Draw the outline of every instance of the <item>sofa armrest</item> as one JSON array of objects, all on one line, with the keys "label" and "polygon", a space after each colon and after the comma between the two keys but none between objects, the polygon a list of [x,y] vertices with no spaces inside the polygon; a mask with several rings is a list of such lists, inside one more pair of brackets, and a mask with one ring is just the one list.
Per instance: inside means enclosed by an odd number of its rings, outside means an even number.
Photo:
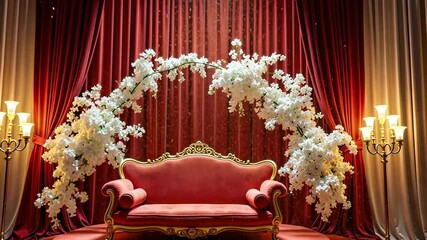
[{"label": "sofa armrest", "polygon": [[279,197],[283,197],[287,194],[287,190],[283,183],[273,180],[265,180],[262,184],[260,190],[262,192],[267,195],[271,200],[276,191],[280,191],[280,194],[276,196]]},{"label": "sofa armrest", "polygon": [[250,205],[257,210],[266,210],[269,205],[269,200],[268,196],[259,190],[257,189],[249,189],[246,194],[246,199],[249,204]]},{"label": "sofa armrest", "polygon": [[121,195],[120,194],[119,201],[119,206],[123,209],[130,209],[136,206],[140,205],[144,203],[147,197],[147,194],[145,190],[141,188],[136,188],[136,189],[128,191]]},{"label": "sofa armrest", "polygon": [[283,183],[273,180],[266,180],[261,184],[260,191],[263,193],[269,198],[270,202],[268,209],[274,214],[273,225],[278,226],[282,221],[282,214],[279,206],[278,199],[279,198],[283,197],[287,194],[287,190]]},{"label": "sofa armrest", "polygon": [[115,180],[105,183],[102,188],[101,193],[105,196],[110,197],[110,199],[109,204],[105,213],[104,218],[105,222],[110,221],[112,221],[112,213],[116,212],[118,210],[119,206],[119,197],[123,194],[129,191],[134,189],[134,187],[131,181],[127,179],[117,179],[119,180]]}]

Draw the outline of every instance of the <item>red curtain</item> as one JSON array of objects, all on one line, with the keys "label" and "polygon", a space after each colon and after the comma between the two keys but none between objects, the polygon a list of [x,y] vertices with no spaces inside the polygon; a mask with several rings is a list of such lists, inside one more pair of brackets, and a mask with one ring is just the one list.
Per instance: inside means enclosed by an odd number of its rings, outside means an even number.
[{"label": "red curtain", "polygon": [[44,186],[52,186],[54,180],[52,176],[54,166],[41,160],[44,140],[52,136],[54,129],[64,121],[74,96],[79,94],[85,82],[94,47],[97,41],[102,5],[102,1],[91,1],[79,0],[77,1],[37,1],[36,43],[34,77],[34,121],[36,122],[33,141],[35,145],[31,156],[19,213],[11,239],[32,239],[44,235],[67,231],[88,224],[82,209],[78,210],[76,218],[69,218],[67,214],[63,214],[62,220],[62,227],[56,231],[50,229],[50,220],[43,208],[38,210],[33,203]]},{"label": "red curtain", "polygon": [[[364,103],[364,89],[363,24],[363,1],[346,1],[336,0],[318,1],[302,0],[297,2],[298,13],[303,39],[303,44],[309,70],[308,79],[313,86],[315,99],[320,110],[324,115],[326,128],[333,129],[337,124],[341,124],[352,137],[357,140],[358,146],[362,146],[358,129],[361,125]],[[372,221],[364,170],[363,157],[360,147],[358,154],[354,156],[343,150],[345,160],[351,163],[354,167],[354,175],[347,176],[346,183],[348,187],[347,195],[352,203],[352,208],[347,211],[336,210],[331,219],[330,223],[324,223],[314,222],[320,231],[330,233],[346,233],[349,237],[359,239],[376,239]]]},{"label": "red curtain", "polygon": [[[57,1],[53,12],[51,2],[39,3],[37,18],[38,46],[35,85],[36,134],[42,139],[51,136],[53,129],[64,121],[71,102],[74,96],[98,83],[103,86],[103,94],[109,94],[111,90],[117,87],[117,82],[132,72],[131,64],[146,48],[152,48],[161,56],[166,57],[195,52],[212,60],[227,59],[232,39],[241,38],[244,52],[265,55],[277,52],[287,56],[286,61],[277,66],[290,74],[302,73],[308,77],[308,70],[303,49],[296,0],[207,0],[203,1],[165,0],[160,1],[154,0],[140,1],[136,0],[100,1],[80,2]],[[140,101],[144,111],[138,114],[126,113],[122,116],[129,124],[140,123],[146,128],[146,133],[141,139],[131,139],[127,156],[142,160],[153,159],[165,152],[176,153],[193,142],[201,140],[223,154],[232,152],[242,159],[249,159],[254,162],[272,158],[280,168],[285,162],[286,143],[282,138],[285,134],[279,129],[272,131],[265,130],[263,121],[259,120],[250,105],[245,105],[245,116],[240,118],[238,113],[228,113],[228,99],[221,91],[212,96],[207,93],[210,80],[186,72],[186,81],[182,83],[163,80],[159,82],[159,91],[155,99],[149,93]],[[356,169],[349,186],[353,207],[349,212],[332,220],[333,229],[324,229],[312,206],[305,202],[306,191],[297,191],[283,201],[284,222],[306,226],[332,232],[353,231],[347,223],[350,218],[356,223],[361,223],[366,216],[370,225],[370,213],[359,203],[367,197],[363,183],[357,180],[364,163],[352,160]],[[43,210],[36,210],[32,203],[43,186],[51,186],[54,180],[51,175],[54,166],[43,162],[40,157],[43,150],[37,145],[32,156],[19,218],[14,234],[16,238],[54,234],[48,225],[49,221]],[[102,223],[107,199],[100,194],[100,189],[105,182],[118,178],[117,170],[104,164],[83,184],[90,197],[89,201],[81,206],[76,217],[70,219],[63,213],[61,231],[66,231],[87,224]],[[360,117],[351,115],[351,121],[343,123],[344,127],[357,125]],[[358,78],[363,85],[363,75],[359,70],[351,73],[354,79]],[[287,183],[286,176],[278,179]],[[341,224],[334,223],[340,219],[345,219]],[[343,109],[349,111],[347,106],[338,105]],[[361,25],[361,18],[353,21]],[[353,213],[353,208],[363,211]],[[354,100],[363,101],[357,95]],[[22,217],[24,213],[30,213],[28,217]],[[341,81],[351,81],[346,77]]]},{"label": "red curtain", "polygon": [[[102,94],[107,95],[118,86],[119,81],[132,72],[131,63],[139,57],[139,53],[143,51],[147,48],[147,34],[149,30],[146,23],[155,19],[148,15],[153,10],[148,1],[127,1],[105,1],[99,38],[88,74],[88,78],[85,85],[84,90],[88,90],[93,86],[97,84],[101,84],[103,89]],[[85,189],[89,195],[89,200],[85,204],[87,217],[90,223],[102,223],[105,210],[108,204],[107,199],[100,194],[101,187],[110,180],[119,178],[117,170],[106,164],[98,167],[96,172],[85,181]],[[133,139],[130,143],[128,156],[137,158],[139,153],[144,146],[139,144],[138,139]],[[140,123],[146,125],[143,114],[137,114],[125,113],[123,117],[127,120],[128,124]]]}]

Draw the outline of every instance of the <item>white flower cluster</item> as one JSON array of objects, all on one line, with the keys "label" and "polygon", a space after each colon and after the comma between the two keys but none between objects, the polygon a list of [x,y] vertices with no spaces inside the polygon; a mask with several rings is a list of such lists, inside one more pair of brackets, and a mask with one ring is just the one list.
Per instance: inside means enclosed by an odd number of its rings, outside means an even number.
[{"label": "white flower cluster", "polygon": [[240,48],[241,43],[240,40],[234,40],[231,44],[237,48],[230,51],[230,55],[233,61],[229,63],[223,68],[217,68],[212,78],[212,82],[209,88],[209,93],[213,94],[216,89],[222,88],[222,91],[226,93],[229,98],[229,108],[230,112],[234,112],[243,101],[253,102],[261,99],[264,89],[269,88],[268,81],[264,77],[267,72],[269,66],[273,65],[279,61],[283,61],[285,57],[279,54],[273,54],[268,57],[263,55],[260,59],[256,53],[251,56],[243,54],[243,52]]},{"label": "white flower cluster", "polygon": [[[307,85],[305,79],[300,73],[294,79],[279,69],[274,70],[272,77],[279,83],[270,83],[264,78],[270,66],[284,60],[284,56],[274,53],[270,56],[244,55],[240,48],[241,43],[238,41],[233,44],[237,50],[231,50],[230,55],[233,60],[224,68],[217,69],[213,76],[213,81],[209,88],[211,93],[220,88],[229,96],[229,108],[232,112],[245,101],[255,104],[255,110],[260,118],[265,120],[265,128],[272,131],[277,124],[290,133],[284,138],[290,141],[286,153],[288,161],[279,171],[279,175],[289,174],[290,191],[299,190],[306,184],[310,189],[306,201],[311,204],[317,201],[315,210],[322,215],[322,220],[326,222],[331,214],[331,209],[336,207],[338,202],[343,204],[343,208],[348,209],[351,205],[345,195],[346,186],[343,182],[346,172],[352,173],[352,166],[343,160],[339,147],[345,144],[352,154],[357,154],[357,147],[350,137],[340,125],[329,135],[321,128],[316,126],[316,119],[321,118],[323,114],[315,112],[311,96],[312,88]],[[280,89],[279,84],[284,87]]]},{"label": "white flower cluster", "polygon": [[[75,182],[80,180],[84,181],[86,176],[90,176],[96,168],[107,160],[110,165],[117,167],[124,157],[126,149],[124,142],[129,140],[129,136],[140,137],[145,133],[144,128],[139,125],[128,125],[119,118],[125,108],[131,108],[136,112],[141,112],[141,107],[135,102],[142,97],[144,92],[150,91],[155,94],[157,90],[157,80],[161,78],[163,72],[167,72],[167,76],[171,81],[179,74],[183,74],[179,69],[190,66],[190,70],[199,72],[202,76],[206,76],[205,66],[214,67],[208,63],[206,58],[198,58],[196,54],[183,55],[179,58],[170,58],[166,60],[159,58],[154,60],[155,52],[150,49],[142,53],[139,59],[132,64],[134,71],[133,75],[124,78],[120,83],[117,89],[113,90],[108,96],[101,97],[101,86],[98,85],[74,99],[73,104],[67,116],[67,121],[57,128],[54,137],[47,140],[44,146],[47,150],[42,156],[44,160],[57,165],[52,175],[57,179],[52,188],[45,187],[38,197],[34,204],[39,208],[46,205],[54,229],[60,225],[57,216],[64,205],[70,216],[74,216],[76,211],[76,198],[85,203],[88,197],[86,193],[81,191],[75,186]],[[156,61],[157,68],[153,67]]]},{"label": "white flower cluster", "polygon": [[198,72],[202,77],[206,77],[206,68],[216,69],[208,92],[212,94],[219,88],[229,96],[229,111],[233,112],[245,101],[255,104],[255,109],[259,117],[265,120],[265,128],[271,130],[280,125],[290,133],[285,138],[290,141],[286,154],[289,160],[278,172],[289,175],[291,191],[301,189],[304,184],[311,188],[307,200],[310,204],[316,202],[316,211],[322,215],[322,219],[327,221],[332,209],[342,202],[344,209],[351,206],[344,194],[346,186],[343,182],[346,172],[352,172],[352,167],[344,161],[338,146],[346,145],[352,153],[356,153],[356,147],[350,136],[339,126],[329,135],[316,125],[315,120],[322,115],[315,112],[312,105],[311,88],[307,85],[302,74],[292,78],[281,70],[274,70],[272,76],[278,83],[269,84],[266,79],[270,68],[286,57],[275,53],[270,56],[245,55],[241,48],[241,41],[236,39],[231,43],[234,48],[230,52],[231,62],[222,67],[222,60],[210,62],[205,58],[192,53],[175,58],[155,58],[155,52],[150,49],[143,52],[133,64],[134,70],[132,76],[125,77],[120,83],[118,88],[114,90],[107,96],[101,97],[101,86],[94,86],[91,91],[83,93],[82,97],[76,97],[70,110],[67,122],[56,128],[54,138],[48,139],[44,146],[47,150],[43,155],[44,160],[58,165],[52,175],[57,179],[52,188],[44,188],[34,203],[38,207],[46,206],[54,228],[59,226],[58,214],[64,205],[71,217],[76,213],[76,198],[83,202],[87,200],[87,194],[76,187],[75,182],[83,180],[95,171],[95,167],[106,161],[115,167],[123,160],[126,147],[124,143],[130,136],[141,137],[145,130],[139,125],[129,126],[118,117],[127,107],[137,112],[142,110],[136,102],[146,91],[157,92],[157,82],[165,73],[168,80],[184,80],[183,68],[187,67],[193,72]]},{"label": "white flower cluster", "polygon": [[331,209],[337,207],[337,203],[342,203],[345,210],[352,206],[345,196],[346,185],[342,182],[344,181],[346,172],[353,173],[353,168],[348,162],[344,162],[338,146],[346,145],[352,154],[357,154],[357,147],[349,135],[345,132],[341,126],[337,126],[333,133],[327,134],[320,127],[306,128],[301,131],[304,135],[296,134],[288,136],[289,140],[289,146],[285,154],[289,157],[287,162],[279,171],[280,175],[289,174],[290,191],[301,189],[305,183],[310,188],[306,201],[311,204],[317,201],[316,206],[316,211],[322,215],[322,220],[327,221],[332,212]]}]

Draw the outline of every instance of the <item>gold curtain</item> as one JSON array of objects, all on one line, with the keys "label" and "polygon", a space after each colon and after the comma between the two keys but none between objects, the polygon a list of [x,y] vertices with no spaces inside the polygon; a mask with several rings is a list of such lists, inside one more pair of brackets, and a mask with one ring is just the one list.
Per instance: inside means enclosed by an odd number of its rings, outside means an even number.
[{"label": "gold curtain", "polygon": [[[17,108],[17,112],[28,112],[32,114],[33,106],[33,80],[34,52],[36,1],[30,0],[0,0],[0,105],[0,111],[6,111],[6,106],[2,103],[6,100],[12,100],[19,101]],[[32,147],[31,144],[22,152],[16,152],[11,155],[12,158],[9,163],[8,191],[6,197],[7,205],[5,215],[6,238],[11,234],[19,206],[29,160],[29,154]],[[0,154],[0,201],[3,197],[5,166],[4,154]],[[6,120],[3,120],[3,127],[1,132],[0,139],[4,139],[4,131]],[[31,115],[28,121],[33,122]],[[0,209],[2,208],[2,202],[0,202]]]},{"label": "gold curtain", "polygon": [[[400,124],[408,127],[406,131],[404,144],[401,153],[388,156],[387,170],[388,180],[390,232],[392,239],[427,239],[427,147],[423,145],[427,143],[427,37],[427,23],[426,19],[427,9],[425,0],[364,0],[365,84],[365,116],[375,116],[374,105],[385,104],[389,105],[388,114],[397,114],[401,116]],[[384,235],[384,204],[382,164],[379,156],[372,157],[364,150],[365,164],[369,194],[374,214],[375,229],[379,235]]]}]

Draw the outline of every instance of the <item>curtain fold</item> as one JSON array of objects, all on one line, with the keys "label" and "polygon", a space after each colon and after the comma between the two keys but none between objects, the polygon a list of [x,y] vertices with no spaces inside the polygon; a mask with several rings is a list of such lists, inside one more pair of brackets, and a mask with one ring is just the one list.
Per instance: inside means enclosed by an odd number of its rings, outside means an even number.
[{"label": "curtain fold", "polygon": [[[427,130],[427,71],[427,5],[425,0],[412,0],[392,1],[375,0],[371,1],[364,1],[365,66],[366,70],[365,75],[366,82],[365,91],[365,116],[376,116],[374,106],[381,104],[388,105],[387,114],[395,114],[400,115],[399,123],[407,127],[401,152],[388,157],[387,170],[389,216],[390,232],[392,239],[427,239],[427,205],[425,200],[427,196],[427,189],[425,185],[427,181],[427,163],[426,159],[427,151],[425,144],[427,140],[426,134]],[[379,235],[384,236],[385,220],[383,178],[381,158],[365,153],[366,163],[367,182],[369,189],[369,194],[373,208],[375,228]]]},{"label": "curtain fold", "polygon": [[[148,21],[155,21],[157,17],[165,17],[159,9],[154,9],[153,2],[147,1],[141,1],[127,0],[125,1],[105,1],[104,6],[104,13],[101,18],[101,24],[98,42],[93,56],[92,63],[89,69],[88,77],[83,90],[88,90],[96,84],[101,84],[103,95],[107,95],[113,90],[118,87],[118,83],[126,76],[131,74],[132,70],[131,63],[139,57],[139,53],[144,51],[147,48],[148,36],[147,32],[153,30],[146,26]],[[108,206],[108,202],[106,198],[101,195],[101,187],[108,181],[119,178],[118,171],[107,164],[103,164],[97,168],[96,172],[89,177],[85,182],[85,189],[89,195],[89,201],[85,203],[86,207],[86,215],[90,223],[102,223],[106,207]],[[139,139],[131,139],[129,143],[127,156],[143,159],[141,154],[145,154],[146,146],[142,145],[140,141],[145,138]],[[146,115],[144,106],[142,114],[132,114],[126,111],[123,116],[128,124],[132,124],[143,123],[145,128]],[[164,114],[158,114],[154,112],[154,118],[163,118]],[[161,9],[166,12],[166,4],[157,6]],[[159,93],[156,99],[162,101],[164,97]],[[151,11],[158,16],[150,16]],[[145,107],[148,104],[141,102]],[[157,147],[153,144],[154,149]]]},{"label": "curtain fold", "polygon": [[[32,80],[34,60],[35,22],[36,6],[35,2],[30,0],[4,0],[0,2],[0,99],[1,109],[4,113],[7,107],[2,103],[7,100],[13,100],[18,101],[17,111],[31,113],[29,121],[33,122],[32,88],[33,84]],[[21,201],[21,196],[24,185],[32,145],[30,142],[22,152],[14,152],[11,156],[12,158],[9,163],[8,180],[8,187],[6,196],[5,225],[5,236],[9,237],[13,229],[13,225],[17,217],[19,205]],[[1,152],[0,169],[0,211],[1,213],[4,186],[5,166],[4,156]],[[1,130],[1,139],[5,137],[6,121],[4,118]],[[18,120],[13,120],[16,125]],[[14,134],[14,138],[17,138],[17,134]]]},{"label": "curtain fold", "polygon": [[[52,136],[54,129],[66,120],[66,115],[73,99],[81,90],[86,80],[88,69],[97,39],[103,1],[82,1],[43,1],[37,2],[36,32],[36,44],[34,74],[34,109],[35,135],[46,139]],[[64,211],[61,219],[62,227],[56,231],[51,230],[50,223],[44,208],[36,209],[33,203],[37,195],[44,186],[52,186],[54,180],[52,176],[54,165],[44,162],[41,158],[43,151],[42,145],[35,145],[31,155],[23,194],[19,212],[12,238],[17,239],[25,239],[69,230],[87,224],[87,220],[83,217],[71,218]],[[82,216],[82,209],[78,209],[77,215]]]},{"label": "curtain fold", "polygon": [[[324,115],[325,127],[331,130],[338,124],[342,125],[346,130],[356,141],[360,141],[359,130],[363,116],[364,98],[363,15],[363,5],[361,1],[350,1],[330,0],[321,2],[305,0],[297,1],[298,12],[303,40],[303,44],[309,71],[308,80],[313,86],[313,92],[319,109]],[[354,165],[354,174],[346,177],[345,183],[348,187],[347,195],[352,204],[352,208],[347,211],[336,209],[330,220],[330,223],[320,223],[317,219],[313,223],[321,231],[327,233],[344,233],[351,238],[362,239],[375,239],[365,178],[364,165],[362,153],[360,148],[356,157],[344,151],[344,159]]]}]

